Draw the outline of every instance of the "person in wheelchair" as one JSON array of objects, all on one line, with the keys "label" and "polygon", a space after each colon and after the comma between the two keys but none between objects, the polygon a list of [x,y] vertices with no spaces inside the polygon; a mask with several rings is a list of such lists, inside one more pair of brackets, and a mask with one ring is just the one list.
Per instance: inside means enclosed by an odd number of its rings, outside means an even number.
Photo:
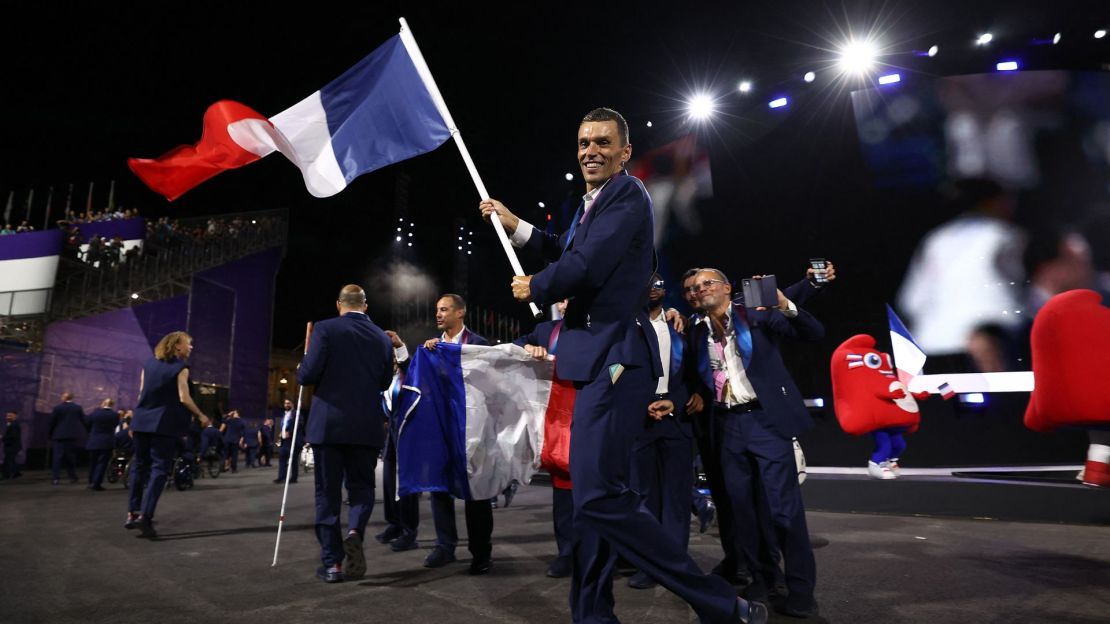
[{"label": "person in wheelchair", "polygon": [[114,435],[114,449],[106,477],[110,484],[122,481],[125,487],[129,485],[126,477],[128,473],[127,468],[133,454],[133,441],[131,436],[129,419],[122,419],[118,429]]},{"label": "person in wheelchair", "polygon": [[199,455],[201,460],[205,465],[208,476],[213,478],[217,478],[221,471],[224,455],[222,437],[218,428],[210,421],[208,426],[203,429],[201,433],[200,448]]},{"label": "person in wheelchair", "polygon": [[196,454],[190,446],[190,439],[187,435],[177,439],[177,457],[174,464],[172,478],[173,485],[180,491],[188,490],[194,486],[194,471],[196,464]]}]

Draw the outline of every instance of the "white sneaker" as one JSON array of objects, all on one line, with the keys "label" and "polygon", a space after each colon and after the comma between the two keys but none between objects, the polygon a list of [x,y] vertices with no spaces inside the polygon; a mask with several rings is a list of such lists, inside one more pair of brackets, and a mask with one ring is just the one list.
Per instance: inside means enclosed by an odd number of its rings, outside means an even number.
[{"label": "white sneaker", "polygon": [[897,478],[890,469],[888,460],[879,464],[872,461],[868,461],[868,473],[872,478],[886,480]]},{"label": "white sneaker", "polygon": [[898,463],[898,458],[892,458],[887,462],[890,470],[895,477],[900,477],[900,467]]}]

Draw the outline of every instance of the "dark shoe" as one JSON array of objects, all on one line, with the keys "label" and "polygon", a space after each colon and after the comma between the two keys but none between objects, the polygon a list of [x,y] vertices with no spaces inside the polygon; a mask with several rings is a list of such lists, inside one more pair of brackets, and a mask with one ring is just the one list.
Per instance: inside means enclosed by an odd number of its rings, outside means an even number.
[{"label": "dark shoe", "polygon": [[517,492],[519,487],[519,482],[516,480],[512,480],[509,485],[502,493],[505,500],[504,505],[505,509],[509,507]]},{"label": "dark shoe", "polygon": [[723,578],[731,584],[737,586],[742,586],[748,583],[751,579],[745,574],[740,574],[735,567],[729,562],[724,560],[719,563],[711,570],[711,574],[719,576]]},{"label": "dark shoe", "polygon": [[288,482],[291,484],[295,484],[298,483],[298,480],[296,479],[292,479]]},{"label": "dark shoe", "polygon": [[327,583],[338,583],[344,581],[344,574],[340,566],[336,565],[330,566],[320,566],[317,570],[317,577]]},{"label": "dark shoe", "polygon": [[800,595],[791,593],[784,602],[780,610],[784,614],[792,617],[803,618],[808,618],[818,615],[818,606],[816,601],[812,595]]},{"label": "dark shoe", "polygon": [[92,485],[88,486],[88,489],[94,491],[105,491],[105,488],[98,484],[94,485]]},{"label": "dark shoe", "polygon": [[285,479],[283,478],[277,478],[273,480],[273,483],[278,484],[284,483]]},{"label": "dark shoe", "polygon": [[344,551],[346,555],[345,566],[346,571],[345,576],[355,579],[363,577],[366,571],[366,562],[363,550],[363,545],[361,537],[356,533],[349,533],[344,542]]},{"label": "dark shoe", "polygon": [[436,545],[425,559],[422,566],[429,568],[439,568],[457,560],[454,553],[442,546]]},{"label": "dark shoe", "polygon": [[547,577],[554,578],[562,578],[569,577],[572,573],[572,562],[570,557],[558,557],[548,565],[545,573]]},{"label": "dark shoe", "polygon": [[136,515],[128,514],[127,520],[125,521],[124,528],[129,530],[137,528],[139,523],[138,517]]},{"label": "dark shoe", "polygon": [[403,535],[399,538],[393,541],[390,547],[393,552],[402,552],[418,548],[418,546],[415,533],[407,535]]},{"label": "dark shoe", "polygon": [[756,602],[768,604],[770,600],[769,592],[766,584],[762,581],[757,579],[750,583],[740,591],[740,595],[747,600],[751,602]]},{"label": "dark shoe", "polygon": [[384,544],[392,542],[402,536],[403,530],[399,527],[395,525],[391,525],[386,528],[386,530],[376,535],[375,540],[380,543]]},{"label": "dark shoe", "polygon": [[704,534],[708,529],[710,527],[715,515],[715,506],[711,503],[704,506],[706,507],[698,512],[699,528],[699,533]]},{"label": "dark shoe", "polygon": [[470,575],[484,575],[490,572],[492,565],[492,558],[489,556],[472,558],[468,571]]},{"label": "dark shoe", "polygon": [[641,571],[638,571],[628,579],[627,583],[630,588],[637,589],[651,589],[657,586],[657,583],[647,574]]},{"label": "dark shoe", "polygon": [[[741,616],[739,621],[743,624],[766,624],[769,619],[769,611],[764,603],[756,602],[747,602],[747,616]],[[740,612],[743,613],[742,607]]]},{"label": "dark shoe", "polygon": [[157,539],[158,535],[151,520],[142,517],[138,522],[139,533],[137,537],[149,539]]}]

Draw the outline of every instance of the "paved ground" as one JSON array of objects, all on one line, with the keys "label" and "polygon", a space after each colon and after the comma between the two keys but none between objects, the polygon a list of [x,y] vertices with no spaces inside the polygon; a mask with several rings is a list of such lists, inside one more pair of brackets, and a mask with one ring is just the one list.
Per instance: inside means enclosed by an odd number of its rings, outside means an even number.
[{"label": "paved ground", "polygon": [[[550,526],[550,490],[544,486],[524,486],[510,508],[495,510],[495,567],[488,577],[467,576],[465,548],[459,547],[460,562],[435,571],[420,567],[433,535],[425,501],[420,550],[396,553],[371,541],[367,546],[370,571],[361,581],[327,586],[314,579],[319,553],[311,528],[312,484],[308,478],[293,486],[279,566],[270,568],[281,488],[271,483],[276,470],[259,469],[199,482],[192,492],[167,491],[159,508],[160,541],[141,540],[122,528],[126,504],[121,485],[96,494],[79,485],[50,486],[44,473],[31,472],[15,482],[0,482],[0,621],[12,624],[26,622],[216,622],[240,619],[280,622],[516,622],[525,623],[568,622],[567,581],[547,579],[542,572],[555,551]],[[892,624],[910,622],[1062,622],[1082,624],[1110,621],[1110,527],[810,512],[809,521],[816,548],[822,621]],[[626,623],[694,622],[693,612],[664,589],[640,591],[627,588],[621,579],[616,586],[618,616]],[[712,532],[691,539],[691,553],[708,570],[720,554]],[[382,511],[376,506],[369,532],[381,531]],[[793,618],[774,616],[773,622],[793,622]]]}]

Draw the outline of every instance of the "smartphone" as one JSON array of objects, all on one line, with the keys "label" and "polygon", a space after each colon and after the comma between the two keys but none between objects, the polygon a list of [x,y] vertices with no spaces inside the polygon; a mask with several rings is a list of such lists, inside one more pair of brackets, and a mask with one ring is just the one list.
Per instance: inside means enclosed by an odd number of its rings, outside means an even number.
[{"label": "smartphone", "polygon": [[755,308],[762,307],[771,308],[778,305],[777,282],[775,275],[767,275],[760,278],[746,278],[741,280],[741,288],[746,308]]},{"label": "smartphone", "polygon": [[821,258],[811,258],[809,261],[811,266],[814,270],[813,278],[814,282],[820,284],[827,283],[827,264],[825,259]]}]

